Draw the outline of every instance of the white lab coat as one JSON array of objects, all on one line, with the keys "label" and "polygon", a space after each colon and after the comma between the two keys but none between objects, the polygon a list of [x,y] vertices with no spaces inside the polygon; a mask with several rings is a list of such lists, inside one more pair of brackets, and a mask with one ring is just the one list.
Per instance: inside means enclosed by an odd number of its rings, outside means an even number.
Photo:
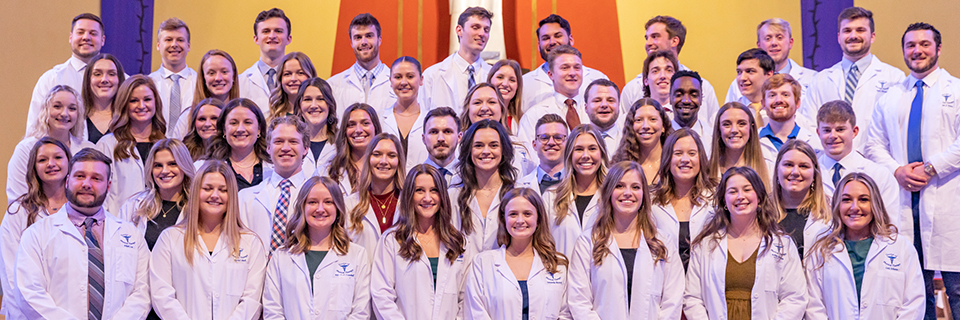
[{"label": "white lab coat", "polygon": [[[109,133],[97,142],[96,149],[112,159],[110,180],[111,184],[104,205],[108,212],[119,212],[122,205],[132,196],[136,193],[144,190],[146,186],[144,180],[144,160],[131,157],[121,160],[114,158],[114,151],[117,145],[118,141],[113,133]],[[139,157],[139,153],[135,149],[131,152]]]},{"label": "white lab coat", "polygon": [[267,267],[264,286],[263,301],[264,320],[277,319],[351,320],[363,320],[370,319],[370,292],[369,288],[371,264],[363,247],[350,243],[346,254],[340,254],[332,247],[316,269],[315,273],[311,275],[303,253],[293,255],[286,249],[280,249],[274,252]]},{"label": "white lab coat", "polygon": [[[7,212],[0,223],[0,287],[4,296],[3,302],[0,306],[0,314],[4,315],[7,319],[18,319],[22,317],[15,293],[15,267],[17,251],[24,231],[28,228],[27,221],[28,220],[26,211],[18,203],[10,205]],[[39,208],[35,223],[48,216],[49,214],[45,208]]]},{"label": "white lab coat", "polygon": [[[679,242],[680,222],[671,203],[663,206],[657,205],[651,205],[651,213],[656,229],[658,238],[665,243],[671,251],[679,252]],[[714,210],[711,204],[711,198],[703,197],[699,206],[693,206],[689,219],[689,230],[691,243],[700,233],[706,224],[715,214]]]},{"label": "white lab coat", "polygon": [[269,98],[271,94],[263,75],[260,71],[258,64],[260,62],[255,62],[251,67],[247,69],[239,76],[238,80],[239,84],[233,84],[235,85],[239,85],[239,97],[252,100],[260,109],[263,113],[265,115],[269,114]]},{"label": "white lab coat", "polygon": [[343,114],[345,110],[355,103],[365,103],[373,107],[379,114],[386,108],[390,106],[396,100],[396,96],[392,89],[389,81],[390,75],[390,66],[384,65],[381,72],[374,74],[374,81],[370,89],[370,96],[364,99],[363,85],[360,77],[357,76],[354,70],[355,65],[352,65],[345,70],[337,74],[332,76],[327,80],[333,90],[333,96],[334,100],[337,104],[337,113],[338,119],[344,120]]},{"label": "white lab coat", "polygon": [[216,320],[231,319],[259,319],[261,314],[261,297],[267,260],[266,252],[255,234],[245,231],[241,235],[238,257],[233,256],[222,233],[213,249],[208,249],[198,235],[198,245],[193,254],[193,265],[188,264],[185,258],[184,247],[184,229],[180,227],[173,227],[165,230],[161,235],[152,252],[150,272],[151,296],[153,300],[153,309],[163,319],[209,319]]},{"label": "white lab coat", "polygon": [[396,228],[391,228],[383,236],[375,252],[370,283],[372,300],[377,319],[400,320],[404,319],[419,320],[461,319],[463,315],[464,288],[470,259],[469,255],[462,253],[452,264],[445,256],[448,249],[440,242],[439,260],[435,290],[431,266],[425,254],[415,261],[407,261],[398,254],[400,246],[396,240],[395,233]]},{"label": "white lab coat", "polygon": [[[448,106],[455,110],[457,114],[461,114],[463,107],[463,103],[468,91],[465,84],[461,87],[458,83],[457,78],[463,76],[462,70],[458,70],[454,62],[454,58],[459,53],[455,52],[439,63],[431,66],[423,72],[423,83],[420,94],[426,98],[426,104],[428,109],[433,109],[444,106]],[[475,79],[478,84],[484,82],[488,74],[491,70],[492,66],[480,60],[481,69],[475,71]]]},{"label": "white lab coat", "polygon": [[[423,141],[424,129],[424,120],[429,110],[423,102],[421,102],[419,114],[409,132],[407,136],[407,148],[405,152],[406,161],[405,166],[405,170],[409,171],[414,165],[424,163],[430,153]],[[384,133],[389,133],[401,138],[400,132],[394,112],[395,104],[391,104],[380,113],[380,122]],[[421,97],[417,99],[423,100]]]},{"label": "white lab coat", "polygon": [[[799,127],[799,131],[796,137],[797,140],[806,142],[813,148],[818,157],[824,153],[821,141],[816,133],[809,130],[798,121],[795,123]],[[771,140],[765,137],[760,137],[760,146],[764,160],[768,163],[772,163],[773,165],[772,169],[776,170],[776,158],[780,150],[775,147],[771,141]],[[771,177],[775,175],[773,171],[769,171]],[[783,141],[785,145],[789,139]],[[761,127],[758,132],[763,129]]]},{"label": "white lab coat", "polygon": [[545,192],[542,192],[539,185],[539,181],[537,178],[537,171],[536,169],[532,172],[527,174],[517,180],[514,187],[517,188],[529,188],[533,190],[542,195]]},{"label": "white lab coat", "polygon": [[[24,232],[17,254],[15,272],[18,303],[25,319],[86,319],[88,315],[88,248],[84,237],[68,217],[66,209],[38,221]],[[150,309],[148,278],[149,251],[142,235],[137,232],[136,227],[106,212],[101,246],[103,251],[105,293],[102,319],[144,319]]]},{"label": "white lab coat", "polygon": [[[908,212],[899,210],[900,202],[900,187],[891,171],[873,161],[867,159],[858,152],[854,151],[839,161],[844,168],[841,171],[841,178],[847,174],[857,172],[863,173],[871,177],[877,184],[880,190],[884,206],[886,209],[891,223],[898,227],[899,232],[904,233],[912,232],[912,226],[910,230],[904,229],[903,221],[912,221],[912,213],[909,217],[903,215]],[[826,153],[822,153],[818,158],[825,194],[829,197],[834,198],[836,187],[833,183],[833,165],[837,162],[827,156]]]},{"label": "white lab coat", "polygon": [[[768,244],[764,239],[760,243],[757,254],[755,283],[751,295],[752,319],[801,319],[807,305],[806,288],[800,258],[795,244],[789,236],[783,235],[773,237],[771,248],[765,252]],[[711,238],[704,239],[701,243],[693,246],[687,273],[686,286],[684,297],[684,314],[690,319],[727,319],[727,307],[725,295],[725,273],[727,262],[727,238],[723,237],[719,242]]]},{"label": "white lab coat", "polygon": [[[328,169],[332,160],[336,155],[337,151],[333,136],[331,137],[323,148],[317,160],[315,160],[312,151],[308,148],[303,159],[302,170],[305,176],[328,176]],[[319,142],[311,142],[311,144],[317,143]]]},{"label": "white lab coat", "polygon": [[[486,251],[477,255],[474,259],[467,278],[464,310],[466,319],[477,319],[520,320],[522,313],[522,293],[515,275],[505,260],[505,245],[500,248]],[[568,271],[564,265],[557,265],[558,273],[550,273],[546,270],[538,253],[534,249],[534,256],[530,271],[526,279],[528,291],[529,320],[541,320],[572,319],[567,304]]]},{"label": "white lab coat", "polygon": [[[269,175],[265,175],[263,181],[259,184],[240,191],[238,197],[240,205],[239,219],[245,227],[249,229],[258,236],[265,250],[270,251],[273,232],[273,220],[278,204],[281,191],[279,185],[284,178],[272,171]],[[301,171],[288,178],[291,183],[289,199],[287,210],[287,221],[291,221],[294,215],[295,205],[301,188],[307,178]],[[285,230],[286,225],[280,229]]]},{"label": "white lab coat", "polygon": [[[145,193],[139,193],[134,195],[121,206],[118,216],[121,220],[133,223],[133,220],[136,214],[136,210],[141,206],[144,201],[150,200]],[[140,221],[136,226],[141,235],[145,235],[147,223],[156,223],[146,219],[141,219]],[[180,223],[184,217],[183,210],[186,208],[182,208],[176,223]]]},{"label": "white lab coat", "polygon": [[[198,74],[194,69],[187,67],[180,72],[182,77],[179,82],[181,98],[180,112],[173,128],[166,133],[166,137],[176,139],[182,140],[183,136],[187,133],[190,114],[192,110]],[[169,106],[171,106],[171,93],[173,85],[172,79],[168,78],[174,72],[161,65],[158,69],[148,75],[157,87],[157,90],[164,107],[163,114],[165,120],[169,123],[174,120],[169,116]],[[179,119],[189,119],[186,122]]]},{"label": "white lab coat", "polygon": [[[471,195],[468,202],[471,213],[471,217],[473,225],[473,230],[464,230],[460,230],[464,235],[467,240],[468,251],[479,253],[484,251],[498,248],[497,234],[499,227],[499,220],[498,216],[501,197],[499,191],[492,201],[486,213],[481,212],[479,205],[475,195]],[[461,229],[461,223],[462,219],[458,202],[458,197],[463,187],[451,187],[448,193],[451,200],[454,214],[451,220],[455,228]]]},{"label": "white lab coat", "polygon": [[[27,179],[26,175],[30,165],[29,160],[33,147],[39,139],[29,136],[22,139],[16,146],[8,163],[7,180],[6,188],[8,205],[12,203],[19,197],[28,192]],[[70,134],[70,140],[69,151],[72,155],[87,147],[95,147],[92,143],[74,136]],[[67,171],[66,166],[61,169]]]},{"label": "white lab coat", "polygon": [[[960,81],[941,68],[925,78],[925,82],[932,80],[931,76],[938,73],[939,79],[929,84],[930,88],[925,90],[921,131],[922,150],[924,161],[932,164],[937,173],[921,191],[920,212],[920,225],[925,269],[958,272],[960,268],[960,247],[956,241],[960,236],[960,219],[955,219],[955,200],[960,191],[960,150]],[[867,157],[891,171],[907,163],[907,133],[909,110],[916,91],[901,84],[895,86],[883,97],[874,114],[874,121],[868,132]],[[901,217],[912,217],[901,222],[901,232],[911,236],[914,229],[911,208],[911,194],[900,188],[900,207]],[[892,212],[898,209],[887,209]]]},{"label": "white lab coat", "polygon": [[[552,99],[555,92],[556,92],[552,81],[548,75],[543,69],[547,65],[544,63],[523,75],[523,79],[522,110],[524,113],[532,107],[541,104]],[[584,96],[588,85],[593,81],[599,79],[609,79],[606,75],[598,70],[584,66],[582,73],[582,83],[579,90],[578,96]],[[491,70],[492,73],[498,70]]]},{"label": "white lab coat", "polygon": [[[382,232],[376,215],[372,207],[373,203],[369,204],[362,221],[362,231],[358,232],[353,231],[351,227],[352,219],[349,214],[359,203],[359,193],[353,193],[344,197],[344,202],[346,210],[344,224],[345,229],[352,242],[364,248],[368,258],[372,261],[376,247],[379,243]],[[394,214],[394,224],[398,221],[400,213],[398,202],[397,210]]]},{"label": "white lab coat", "polygon": [[875,238],[872,243],[865,263],[860,295],[858,296],[851,262],[847,249],[841,244],[826,260],[822,268],[817,267],[823,259],[816,255],[804,262],[808,287],[808,304],[806,310],[806,319],[852,319],[924,319],[925,299],[924,284],[917,254],[910,239],[906,237],[898,237],[894,240],[883,238]]},{"label": "white lab coat", "polygon": [[[804,118],[805,123],[811,123],[815,126],[807,128],[815,131],[816,120],[816,116],[819,108],[813,108],[813,104],[808,104],[802,103],[809,99],[810,88],[817,73],[815,70],[806,68],[797,63],[792,59],[788,59],[788,63],[790,67],[789,75],[801,84],[801,106],[797,113],[798,116]],[[740,91],[736,78],[734,78],[727,91],[724,104],[735,101],[739,101],[743,96]]]},{"label": "white lab coat", "polygon": [[[701,86],[702,94],[701,104],[698,112],[699,122],[704,120],[711,124],[715,123],[716,116],[720,106],[715,89],[708,80],[704,78]],[[634,102],[644,97],[643,90],[643,81],[644,75],[640,73],[626,84],[621,91],[620,107],[621,109],[620,113],[625,115]],[[679,70],[692,70],[681,64],[679,66]],[[672,118],[672,114],[668,115]]]},{"label": "white lab coat", "polygon": [[560,224],[556,224],[556,219],[559,214],[554,204],[557,198],[557,188],[545,190],[542,196],[544,202],[545,208],[550,224],[550,230],[555,242],[556,250],[569,257],[573,255],[578,239],[583,232],[590,229],[595,225],[598,218],[599,202],[600,194],[599,190],[594,194],[583,213],[583,219],[581,222],[575,200],[575,196],[570,197],[567,215]]},{"label": "white lab coat", "polygon": [[[857,89],[851,103],[857,119],[857,125],[861,128],[869,128],[871,124],[871,118],[876,105],[881,102],[880,98],[893,87],[899,85],[905,78],[903,71],[880,61],[875,55],[870,55],[871,61],[867,70],[861,70],[861,75],[857,84]],[[818,110],[824,103],[835,100],[844,100],[846,87],[846,76],[843,72],[840,61],[829,68],[821,71],[816,75],[807,102],[811,105],[803,105],[804,101],[801,101],[800,110]],[[854,138],[854,150],[864,152],[866,144],[866,135],[861,134]],[[906,105],[909,109],[909,101]]]},{"label": "white lab coat", "polygon": [[655,261],[641,232],[636,256],[633,263],[633,279],[628,302],[626,264],[615,239],[612,235],[607,243],[608,253],[599,267],[593,263],[593,241],[592,228],[585,231],[578,240],[574,254],[571,260],[571,271],[568,298],[570,309],[576,319],[680,319],[683,297],[683,266],[677,251],[668,249],[667,261]]}]

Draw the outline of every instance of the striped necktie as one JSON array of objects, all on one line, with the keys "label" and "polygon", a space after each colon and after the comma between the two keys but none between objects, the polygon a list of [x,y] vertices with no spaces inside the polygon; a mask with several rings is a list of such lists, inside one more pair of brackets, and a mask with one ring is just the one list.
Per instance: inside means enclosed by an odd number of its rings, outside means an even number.
[{"label": "striped necktie", "polygon": [[103,252],[99,243],[93,233],[93,226],[96,220],[93,218],[89,217],[84,220],[85,234],[85,241],[88,247],[88,315],[89,319],[101,319],[104,302],[104,273]]},{"label": "striped necktie", "polygon": [[468,73],[469,73],[468,78],[468,89],[467,87],[468,92],[476,85],[475,74],[475,69],[473,65],[469,65],[467,69]]},{"label": "striped necktie", "polygon": [[861,74],[856,65],[853,65],[847,75],[846,80],[845,94],[844,101],[852,104],[852,100],[854,96],[857,86],[859,78]]},{"label": "striped necktie", "polygon": [[181,76],[177,74],[172,74],[168,77],[172,80],[170,99],[169,116],[167,119],[167,129],[166,133],[170,134],[176,126],[181,110],[181,90],[179,82]]},{"label": "striped necktie", "polygon": [[287,215],[290,199],[290,189],[293,183],[288,179],[283,179],[279,186],[281,191],[272,221],[273,223],[270,247],[271,253],[283,244],[285,240],[285,231],[287,223]]}]

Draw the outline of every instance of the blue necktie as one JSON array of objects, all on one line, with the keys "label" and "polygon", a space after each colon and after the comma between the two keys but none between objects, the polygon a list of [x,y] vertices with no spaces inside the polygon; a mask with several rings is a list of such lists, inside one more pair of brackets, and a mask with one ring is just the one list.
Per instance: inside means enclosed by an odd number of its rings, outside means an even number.
[{"label": "blue necktie", "polygon": [[560,181],[560,177],[555,177],[548,174],[544,174],[539,183],[541,195],[549,188],[559,183]]},{"label": "blue necktie", "polygon": [[468,66],[467,71],[469,72],[468,77],[468,91],[473,88],[476,84],[475,75],[475,69],[473,65],[469,65],[471,66]]},{"label": "blue necktie", "polygon": [[836,186],[839,181],[840,181],[841,177],[840,171],[843,167],[838,161],[833,167],[834,173],[832,179],[834,186]]},{"label": "blue necktie", "polygon": [[860,74],[857,66],[853,65],[847,74],[846,81],[844,101],[851,104],[854,97]]},{"label": "blue necktie", "polygon": [[[907,148],[908,162],[910,163],[923,161],[921,145],[921,126],[923,93],[923,86],[924,84],[922,80],[918,80],[915,85],[917,91],[911,106],[908,122],[907,135]],[[922,263],[923,255],[920,233],[920,202],[920,192],[911,192],[911,204],[912,214],[914,221],[914,243]]]}]

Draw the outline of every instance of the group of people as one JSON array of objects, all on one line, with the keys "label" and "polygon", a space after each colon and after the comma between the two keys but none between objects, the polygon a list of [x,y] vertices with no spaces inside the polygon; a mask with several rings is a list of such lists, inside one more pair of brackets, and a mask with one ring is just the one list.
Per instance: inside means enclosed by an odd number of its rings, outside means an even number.
[{"label": "group of people", "polygon": [[774,18],[759,23],[756,46],[737,56],[735,80],[721,106],[710,82],[677,61],[687,30],[673,17],[659,15],[646,22],[644,71],[621,89],[601,72],[584,66],[567,21],[554,13],[540,21],[537,32],[543,65],[524,74],[518,62],[506,58],[491,65],[479,58],[489,37],[492,13],[473,6],[458,16],[458,51],[427,69],[407,55],[387,65],[380,61],[381,27],[371,14],[358,14],[348,28],[357,63],[341,73],[321,80],[307,55],[284,50],[291,40],[291,22],[279,8],[261,12],[253,24],[261,58],[241,74],[228,53],[212,49],[202,57],[199,73],[185,65],[191,37],[186,23],[173,17],[161,23],[156,38],[162,66],[150,75],[126,75],[117,57],[99,51],[105,37],[99,16],[77,15],[70,29],[71,59],[42,75],[35,88],[26,133],[8,164],[8,210],[0,226],[0,284],[4,294],[0,313],[11,319],[481,319],[934,319],[933,273],[940,271],[953,313],[960,316],[960,220],[951,215],[951,197],[960,194],[960,81],[939,67],[940,31],[926,23],[910,24],[901,38],[908,76],[869,53],[875,38],[872,12],[858,7],[846,8],[838,18],[842,61],[818,73],[788,59],[793,43],[789,22]]}]

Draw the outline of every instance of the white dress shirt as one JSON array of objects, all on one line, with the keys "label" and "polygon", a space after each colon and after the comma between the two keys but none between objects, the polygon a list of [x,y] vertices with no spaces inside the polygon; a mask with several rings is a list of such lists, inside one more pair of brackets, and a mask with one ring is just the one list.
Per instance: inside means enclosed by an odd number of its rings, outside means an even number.
[{"label": "white dress shirt", "polygon": [[[168,123],[175,122],[176,126],[165,134],[169,138],[181,139],[186,135],[190,121],[180,121],[181,118],[188,118],[192,109],[198,73],[193,69],[186,67],[179,72],[174,72],[162,66],[149,75],[157,87],[164,110],[164,117]],[[180,99],[180,113],[176,120],[171,119],[169,111],[171,104],[171,92],[174,84],[171,76],[175,74],[179,75]]]},{"label": "white dress shirt", "polygon": [[[555,92],[554,84],[547,73],[547,64],[543,63],[535,69],[528,72],[522,76],[523,79],[522,110],[525,114],[531,107],[539,105],[551,99]],[[582,82],[578,95],[584,97],[587,86],[593,81],[599,79],[607,79],[608,77],[600,71],[595,69],[583,66]],[[491,70],[492,73],[498,70]]]},{"label": "white dress shirt", "polygon": [[470,64],[456,52],[439,63],[429,67],[423,73],[423,84],[420,94],[425,96],[428,109],[434,109],[438,107],[447,106],[455,110],[458,115],[462,112],[464,101],[468,92],[468,75],[467,66],[473,65],[475,72],[474,78],[477,84],[485,82],[492,66],[488,64],[479,58]]}]

